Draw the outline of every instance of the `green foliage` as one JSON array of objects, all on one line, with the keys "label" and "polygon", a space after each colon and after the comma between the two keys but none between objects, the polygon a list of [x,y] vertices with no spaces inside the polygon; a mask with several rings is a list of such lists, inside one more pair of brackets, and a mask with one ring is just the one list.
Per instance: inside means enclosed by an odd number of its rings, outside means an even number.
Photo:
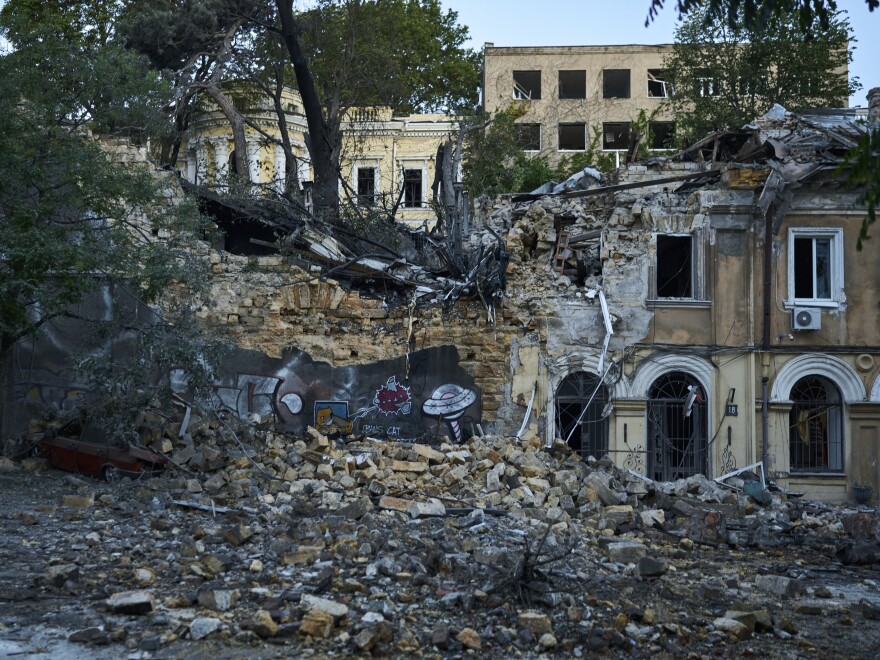
[{"label": "green foliage", "polygon": [[[195,300],[195,286],[202,281],[205,264],[189,249],[201,231],[198,213],[193,203],[172,203],[174,179],[160,177],[147,165],[121,165],[123,144],[94,134],[131,135],[144,139],[154,125],[165,125],[157,104],[166,91],[141,58],[110,42],[57,34],[52,24],[32,23],[30,33],[38,36],[28,46],[0,56],[0,184],[0,364],[8,362],[11,347],[21,338],[35,335],[58,318],[73,316],[76,306],[107,287],[129,292],[138,309],[148,309],[145,303]],[[21,13],[24,2],[5,7],[0,28],[16,39],[26,33]],[[135,345],[141,335],[170,328],[167,321],[155,328],[115,319],[117,332]],[[10,383],[7,365],[2,365],[0,422],[8,432]],[[78,322],[93,325],[96,331],[107,332],[103,320],[85,318],[77,311]]]},{"label": "green foliage", "polygon": [[489,195],[522,191],[526,189],[526,167],[531,176],[544,169],[549,174],[549,166],[544,159],[529,159],[520,147],[519,136],[516,120],[524,114],[524,108],[518,104],[513,104],[504,110],[497,112],[489,123],[483,115],[469,119],[467,123],[473,126],[482,125],[482,128],[469,128],[464,141],[463,179],[466,188],[472,196]]},{"label": "green foliage", "polygon": [[444,11],[439,0],[320,0],[315,8],[302,13],[297,18],[301,31],[301,42],[324,105],[336,103],[341,107],[385,105],[400,113],[442,111],[454,112],[476,107],[479,82],[480,54],[463,46],[468,37],[468,28],[458,24],[457,12]]},{"label": "green foliage", "polygon": [[[527,110],[520,104],[514,103],[504,110],[497,112],[490,123],[481,129],[467,132],[464,146],[463,179],[466,187],[473,196],[528,192],[549,181],[560,182],[587,167],[592,167],[602,172],[608,172],[616,166],[614,154],[601,151],[601,126],[591,127],[591,137],[585,151],[567,154],[560,159],[556,167],[552,166],[547,156],[526,154],[520,146],[520,137],[517,121]],[[470,124],[478,124],[479,118],[470,119]]]},{"label": "green foliage", "polygon": [[0,13],[0,32],[15,48],[2,59],[4,106],[24,98],[29,118],[49,126],[63,123],[69,128],[84,126],[101,133],[130,137],[138,142],[170,130],[162,107],[169,99],[171,88],[150,69],[147,59],[124,48],[111,40],[114,2],[80,2],[68,4],[41,3],[30,0],[10,0]]},{"label": "green foliage", "polygon": [[852,60],[847,46],[852,32],[843,14],[832,14],[826,28],[816,18],[806,35],[795,17],[785,14],[770,14],[762,23],[748,24],[742,21],[732,26],[727,21],[714,19],[707,9],[696,9],[677,27],[673,52],[664,62],[668,80],[673,84],[674,93],[665,103],[676,114],[678,135],[692,142],[713,131],[740,127],[766,112],[776,102],[792,112],[811,107],[841,106],[859,85],[837,71]]},{"label": "green foliage", "polygon": [[876,209],[880,201],[880,129],[875,127],[869,131],[848,153],[842,167],[848,170],[848,183],[854,185],[862,187],[861,201],[867,205],[867,214],[862,224],[857,242],[857,249],[862,250],[864,241],[870,238],[868,232],[869,228],[876,220]]},{"label": "green foliage", "polygon": [[113,25],[121,8],[118,0],[69,0],[65,2],[45,2],[41,0],[7,0],[0,11],[0,23],[3,27],[4,35],[16,49],[24,49],[36,43],[48,41],[70,44],[80,44],[93,49],[109,42],[113,33]]},{"label": "green foliage", "polygon": [[188,0],[154,0],[148,3],[141,0],[126,0],[125,9],[118,26],[121,36],[128,47],[148,55],[154,67],[161,70],[181,71],[198,56],[210,57],[215,54],[227,32],[231,30],[234,35],[238,27],[246,25],[249,18],[272,21],[269,5],[265,0],[202,0],[195,2]]},{"label": "green foliage", "polygon": [[[772,17],[789,16],[796,18],[803,32],[808,33],[816,23],[823,27],[827,27],[832,17],[837,11],[837,0],[676,0],[675,5],[681,20],[691,12],[704,10],[708,22],[725,21],[732,27],[742,22],[747,25],[759,25],[767,21]],[[665,0],[651,0],[648,16],[645,22],[646,27],[653,21],[665,4]],[[870,11],[874,11],[880,4],[880,0],[865,0]]]}]

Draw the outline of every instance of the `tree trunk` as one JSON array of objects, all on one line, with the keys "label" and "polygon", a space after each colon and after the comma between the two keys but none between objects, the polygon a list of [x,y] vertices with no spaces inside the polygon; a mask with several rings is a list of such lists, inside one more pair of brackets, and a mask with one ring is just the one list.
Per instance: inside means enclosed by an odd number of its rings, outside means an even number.
[{"label": "tree trunk", "polygon": [[205,90],[212,99],[218,106],[231,125],[233,136],[235,163],[235,170],[239,176],[250,181],[250,177],[248,165],[248,154],[244,120],[230,99],[220,91],[219,87],[212,82],[205,86]]},{"label": "tree trunk", "polygon": [[283,151],[285,156],[285,168],[283,194],[299,194],[298,164],[291,145],[285,109],[282,102],[283,82],[283,64],[279,59],[276,63],[275,71],[276,83],[273,93],[273,103],[278,119]]},{"label": "tree trunk", "polygon": [[322,209],[335,215],[338,204],[338,185],[337,181],[339,149],[335,148],[340,139],[338,130],[332,130],[325,119],[319,96],[307,62],[298,39],[292,8],[293,0],[276,0],[281,26],[281,33],[293,64],[308,126],[310,138],[307,142],[314,170],[314,178],[313,197],[316,209]]}]

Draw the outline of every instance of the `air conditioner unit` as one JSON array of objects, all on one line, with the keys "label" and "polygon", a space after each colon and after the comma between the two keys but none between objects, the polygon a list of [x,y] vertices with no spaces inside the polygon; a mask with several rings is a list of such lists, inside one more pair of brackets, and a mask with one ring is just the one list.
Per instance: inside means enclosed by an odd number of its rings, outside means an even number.
[{"label": "air conditioner unit", "polygon": [[821,310],[816,308],[811,308],[795,307],[792,311],[792,330],[798,331],[809,330],[817,330],[821,328]]}]

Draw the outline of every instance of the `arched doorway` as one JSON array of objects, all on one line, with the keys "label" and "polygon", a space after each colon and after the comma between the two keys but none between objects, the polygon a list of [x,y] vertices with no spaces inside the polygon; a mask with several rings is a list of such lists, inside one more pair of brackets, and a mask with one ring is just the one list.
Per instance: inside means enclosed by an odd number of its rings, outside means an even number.
[{"label": "arched doorway", "polygon": [[564,440],[569,438],[568,443],[572,450],[583,456],[592,455],[598,459],[608,451],[608,420],[605,409],[608,403],[608,390],[597,375],[582,371],[569,374],[560,384],[556,393],[556,424],[557,434]]},{"label": "arched doorway", "polygon": [[815,472],[843,471],[843,405],[840,391],[832,381],[822,376],[809,375],[799,379],[791,389],[790,398],[793,404],[789,416],[790,466],[792,471]]},{"label": "arched doorway", "polygon": [[706,472],[707,438],[707,405],[706,396],[696,379],[685,372],[673,371],[658,377],[650,387],[647,404],[647,420],[649,463],[649,477],[661,481],[670,481]]}]

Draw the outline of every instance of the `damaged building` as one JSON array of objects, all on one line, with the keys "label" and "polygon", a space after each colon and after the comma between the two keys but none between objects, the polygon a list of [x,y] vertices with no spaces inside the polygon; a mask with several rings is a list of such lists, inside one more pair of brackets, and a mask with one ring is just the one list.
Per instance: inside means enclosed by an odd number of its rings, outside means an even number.
[{"label": "damaged building", "polygon": [[521,144],[528,153],[545,156],[555,164],[564,156],[588,150],[595,127],[600,129],[602,151],[624,154],[630,147],[634,124],[642,113],[648,119],[652,142],[646,146],[652,149],[670,149],[675,128],[674,114],[662,105],[672,91],[663,68],[664,59],[672,53],[673,45],[645,45],[502,47],[487,42],[483,49],[483,109],[492,114],[515,102],[522,104],[525,114],[517,120],[521,130]]},{"label": "damaged building", "polygon": [[536,432],[566,439],[573,448],[595,455],[609,451],[616,463],[658,480],[673,480],[697,473],[718,476],[761,461],[778,485],[818,498],[845,499],[854,483],[878,487],[877,297],[875,260],[855,246],[865,213],[856,191],[841,184],[840,159],[864,130],[853,111],[823,111],[795,116],[778,107],[746,128],[714,134],[674,157],[656,158],[618,170],[615,182],[583,191],[539,198],[514,197],[509,207],[494,209],[489,217],[513,224],[508,240],[512,256],[511,283],[526,269],[526,281],[509,290],[532,334],[517,339],[512,358],[520,398],[535,383]]},{"label": "damaged building", "polygon": [[[867,128],[854,109],[794,114],[777,107],[747,127],[711,135],[682,152],[630,164],[576,192],[511,196],[479,201],[460,241],[448,253],[462,258],[439,264],[424,256],[439,253],[438,238],[425,234],[392,249],[354,252],[338,239],[306,227],[290,250],[252,257],[205,249],[212,268],[212,300],[197,312],[203,324],[228,331],[239,347],[224,365],[213,395],[215,406],[298,433],[312,427],[365,437],[424,443],[453,441],[490,433],[516,440],[537,436],[550,447],[558,437],[583,456],[608,454],[616,465],[664,482],[701,473],[713,478],[751,465],[784,488],[824,499],[846,500],[856,484],[879,489],[880,351],[877,262],[855,244],[866,211],[838,168],[843,155]],[[40,405],[60,405],[77,383],[63,383],[63,370],[29,358],[42,352],[39,344],[19,349],[19,364],[43,363],[43,371],[19,371],[18,393]]]}]

